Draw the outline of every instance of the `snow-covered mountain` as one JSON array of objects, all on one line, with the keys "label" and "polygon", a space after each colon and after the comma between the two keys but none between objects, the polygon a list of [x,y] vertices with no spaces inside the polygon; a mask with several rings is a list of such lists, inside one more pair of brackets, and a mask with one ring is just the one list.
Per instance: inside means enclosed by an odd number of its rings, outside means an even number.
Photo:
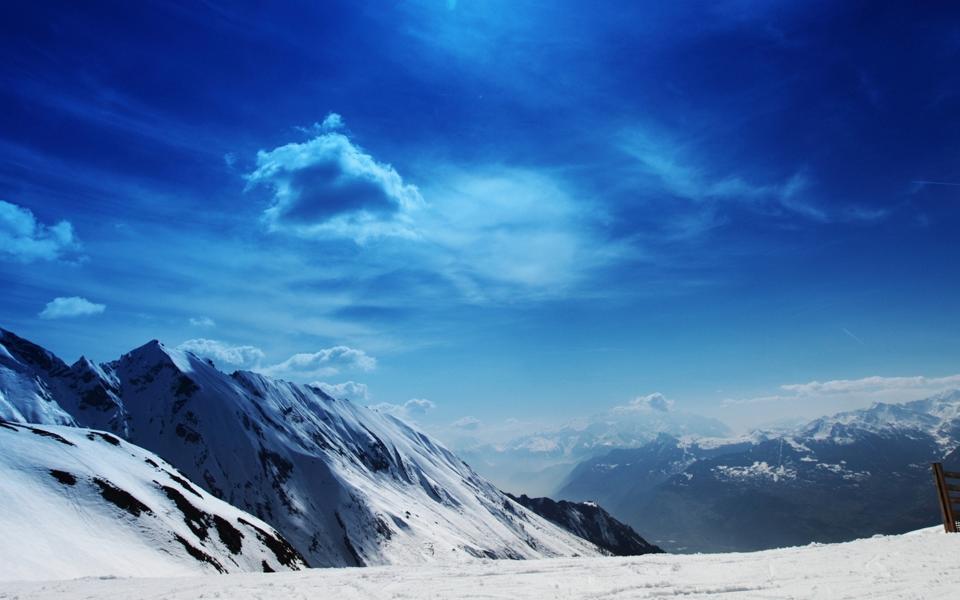
[{"label": "snow-covered mountain", "polygon": [[[68,373],[69,369],[64,363],[47,351],[18,337],[0,328],[0,419],[26,422],[71,425],[76,424],[73,418],[54,398],[54,390],[50,389],[48,380],[55,379],[59,380],[59,375]],[[57,372],[57,378],[49,377],[53,372]]]},{"label": "snow-covered mountain", "polygon": [[191,483],[159,457],[105,432],[71,427],[23,424],[0,421],[0,565],[0,580],[27,579],[59,579],[86,576],[166,576],[211,573],[296,570],[305,566],[298,554],[266,523],[217,499]]},{"label": "snow-covered mountain", "polygon": [[113,431],[122,435],[126,433],[126,414],[117,395],[117,382],[113,376],[83,357],[70,367],[47,350],[0,327],[0,418],[31,423],[74,425],[79,421],[88,427]]},{"label": "snow-covered mountain", "polygon": [[511,498],[530,510],[604,549],[615,556],[633,556],[664,552],[660,548],[648,542],[627,525],[615,519],[594,502],[581,502],[557,501],[545,497],[533,498],[523,495],[518,497],[508,494]]},{"label": "snow-covered mountain", "polygon": [[[501,444],[477,443],[461,443],[457,450],[479,471],[504,489],[518,490],[530,494],[552,495],[564,479],[579,462],[618,448],[636,448],[654,439],[662,433],[678,436],[721,436],[730,434],[727,426],[718,420],[686,411],[675,409],[663,402],[659,403],[634,402],[560,427],[520,436]],[[651,396],[662,398],[658,393]]]},{"label": "snow-covered mountain", "polygon": [[210,493],[269,522],[300,552],[311,566],[340,566],[470,560],[476,557],[523,558],[601,554],[599,549],[510,500],[447,449],[398,419],[346,401],[336,400],[315,388],[276,380],[250,372],[221,373],[210,362],[153,341],[99,368],[81,360],[70,368],[45,351],[5,331],[1,341],[24,375],[19,381],[31,378],[57,402],[77,408],[71,413],[80,426],[95,422],[160,455]]},{"label": "snow-covered mountain", "polygon": [[929,464],[938,460],[960,469],[960,390],[902,404],[879,404],[818,419],[788,432],[757,432],[740,439],[685,439],[664,435],[640,448],[615,450],[581,463],[570,475],[558,496],[573,500],[598,500],[614,515],[642,532],[652,541],[672,551],[711,551],[750,550],[794,544],[848,540],[877,533],[900,533],[938,522],[939,514]]}]

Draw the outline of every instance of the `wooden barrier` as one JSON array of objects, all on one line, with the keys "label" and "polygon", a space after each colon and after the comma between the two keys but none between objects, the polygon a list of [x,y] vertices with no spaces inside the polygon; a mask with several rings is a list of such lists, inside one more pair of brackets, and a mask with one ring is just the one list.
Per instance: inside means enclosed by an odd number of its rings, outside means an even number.
[{"label": "wooden barrier", "polygon": [[932,467],[937,489],[945,531],[955,533],[960,529],[960,515],[958,515],[960,504],[960,472],[944,471],[942,463],[932,463]]}]

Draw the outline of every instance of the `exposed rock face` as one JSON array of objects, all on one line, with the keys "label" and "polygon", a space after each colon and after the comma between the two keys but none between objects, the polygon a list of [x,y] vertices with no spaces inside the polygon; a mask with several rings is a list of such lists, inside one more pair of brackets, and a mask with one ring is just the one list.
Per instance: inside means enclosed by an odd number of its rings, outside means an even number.
[{"label": "exposed rock face", "polygon": [[594,502],[582,502],[556,501],[546,497],[534,498],[523,495],[518,497],[508,494],[515,501],[550,521],[591,542],[615,556],[633,556],[654,553],[663,553],[662,549],[646,541],[629,526],[615,519]]}]

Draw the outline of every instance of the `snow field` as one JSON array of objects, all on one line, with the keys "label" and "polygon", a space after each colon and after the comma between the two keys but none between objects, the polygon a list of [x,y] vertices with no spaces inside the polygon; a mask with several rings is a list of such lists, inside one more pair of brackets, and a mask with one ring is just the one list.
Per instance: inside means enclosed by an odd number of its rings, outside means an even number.
[{"label": "snow field", "polygon": [[650,555],[628,558],[571,558],[518,561],[485,561],[456,565],[433,565],[324,569],[272,574],[251,574],[153,579],[87,579],[51,582],[0,583],[0,600],[33,598],[180,599],[208,598],[251,599],[278,598],[335,598],[339,600],[461,598],[517,600],[528,599],[602,599],[607,600],[657,598],[712,599],[808,599],[839,600],[856,598],[944,600],[957,597],[960,589],[960,535],[946,534],[938,527],[898,536],[876,537],[841,544],[815,545],[758,552],[704,555]]}]

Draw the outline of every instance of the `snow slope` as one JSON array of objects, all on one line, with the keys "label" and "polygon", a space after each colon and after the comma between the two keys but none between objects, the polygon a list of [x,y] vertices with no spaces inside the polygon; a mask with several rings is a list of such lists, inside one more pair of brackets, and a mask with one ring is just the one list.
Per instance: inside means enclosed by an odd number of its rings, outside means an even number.
[{"label": "snow slope", "polygon": [[475,560],[480,557],[519,558],[601,555],[602,550],[513,502],[443,446],[399,420],[347,401],[335,400],[318,389],[277,380],[249,372],[222,373],[205,360],[152,341],[113,362],[96,367],[82,360],[70,368],[41,348],[7,332],[1,332],[25,372],[34,375],[62,406],[76,406],[71,412],[81,426],[90,420],[163,457],[208,492],[271,523],[313,566],[345,566]]},{"label": "snow slope", "polygon": [[956,597],[960,571],[960,534],[945,534],[940,527],[904,535],[869,538],[841,544],[814,545],[742,554],[684,555],[655,554],[626,558],[595,558],[486,562],[463,565],[432,565],[415,568],[396,566],[362,569],[324,569],[295,573],[227,575],[223,577],[107,580],[91,579],[63,582],[6,583],[0,586],[0,600],[81,598],[122,599],[145,597],[156,599],[230,598],[234,600],[261,598],[368,600],[395,598],[571,599],[610,599],[681,598],[693,600],[718,598],[745,599],[882,599],[939,600]]},{"label": "snow slope", "polygon": [[477,557],[522,558],[599,554],[596,548],[512,502],[447,449],[398,420],[347,401],[336,400],[317,389],[240,371],[228,376],[201,358],[151,342],[108,366],[119,380],[120,394],[129,416],[130,440],[161,455],[215,495],[272,523],[306,558],[310,566],[341,566],[471,560]]},{"label": "snow slope", "polygon": [[28,425],[0,422],[0,580],[64,578],[97,575],[156,576],[295,569],[304,564],[270,526],[196,488],[157,456],[103,432],[70,427]]}]

